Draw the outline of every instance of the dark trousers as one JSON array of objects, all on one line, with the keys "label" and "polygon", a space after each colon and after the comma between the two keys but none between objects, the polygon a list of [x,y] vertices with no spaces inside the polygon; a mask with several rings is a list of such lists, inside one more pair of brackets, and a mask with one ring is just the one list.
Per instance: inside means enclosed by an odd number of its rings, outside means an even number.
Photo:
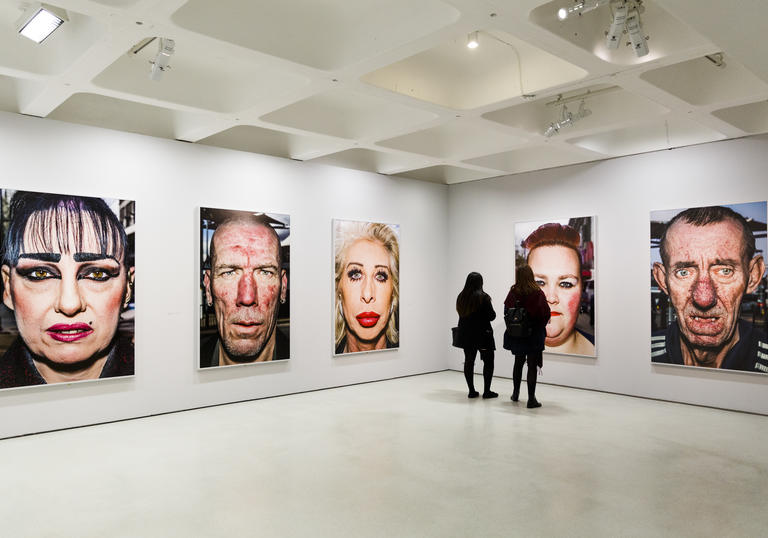
[{"label": "dark trousers", "polygon": [[[480,350],[480,357],[484,364],[483,368],[484,390],[485,393],[489,393],[494,370],[494,350],[491,349],[487,350]],[[474,392],[474,369],[475,361],[478,350],[477,348],[464,348],[465,359],[464,366],[464,374],[470,392]]]},{"label": "dark trousers", "polygon": [[520,387],[522,379],[522,373],[524,362],[528,362],[527,382],[528,394],[528,399],[535,399],[535,392],[537,377],[537,366],[541,363],[542,357],[542,351],[525,354],[521,354],[515,355],[515,360],[513,370],[513,385],[515,394],[519,394]]}]

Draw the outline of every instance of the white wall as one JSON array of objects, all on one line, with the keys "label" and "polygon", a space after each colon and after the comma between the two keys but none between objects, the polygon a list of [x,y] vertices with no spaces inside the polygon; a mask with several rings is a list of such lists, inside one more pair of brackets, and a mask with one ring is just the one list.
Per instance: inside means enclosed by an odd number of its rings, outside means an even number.
[{"label": "white wall", "polygon": [[[652,365],[650,361],[649,216],[651,210],[768,200],[768,137],[762,136],[665,151],[457,185],[449,187],[450,240],[449,251],[451,262],[450,295],[457,295],[469,270],[481,272],[498,313],[514,276],[514,222],[596,214],[596,328],[597,360],[544,354],[543,382],[768,414],[768,375]],[[511,377],[513,360],[509,352],[502,349],[503,320],[500,315],[494,324],[497,343],[496,374]],[[449,351],[453,368],[460,369],[463,359],[460,349]],[[540,390],[541,399],[546,403],[546,387]]]},{"label": "white wall", "polygon": [[[132,199],[136,200],[137,222],[136,245],[136,374],[134,378],[0,391],[0,438],[60,428],[444,369],[447,365],[444,349],[433,342],[446,340],[446,317],[434,315],[434,300],[447,290],[447,186],[397,179],[379,175],[52,121],[0,113],[0,187]],[[196,368],[197,324],[199,206],[272,211],[291,214],[291,361],[198,372]],[[332,267],[331,220],[335,218],[382,221],[401,224],[401,344],[400,350],[332,358]]]}]

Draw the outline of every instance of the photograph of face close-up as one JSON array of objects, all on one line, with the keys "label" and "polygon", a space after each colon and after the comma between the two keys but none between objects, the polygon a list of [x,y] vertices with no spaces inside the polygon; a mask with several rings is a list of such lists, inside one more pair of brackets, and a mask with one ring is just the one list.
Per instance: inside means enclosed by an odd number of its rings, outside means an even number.
[{"label": "photograph of face close-up", "polygon": [[333,233],[335,268],[334,349],[337,355],[397,348],[399,344],[399,225],[341,220],[333,220]]},{"label": "photograph of face close-up", "polygon": [[515,267],[528,264],[533,271],[536,282],[544,293],[551,311],[551,317],[546,327],[545,352],[592,357],[596,357],[595,338],[595,291],[594,258],[595,252],[593,234],[595,217],[574,217],[564,219],[515,223]]},{"label": "photograph of face close-up", "polygon": [[768,336],[766,332],[766,263],[767,203],[759,202],[657,211],[651,212],[651,361],[657,363],[768,374]]},{"label": "photograph of face close-up", "polygon": [[135,206],[134,201],[9,190],[0,190],[0,229],[2,233],[2,305],[0,309],[0,389],[82,381],[134,375],[134,248]]},{"label": "photograph of face close-up", "polygon": [[290,258],[290,216],[284,214],[205,208],[200,208],[200,345],[199,368],[223,367],[285,360],[290,358],[290,308],[288,287]]}]

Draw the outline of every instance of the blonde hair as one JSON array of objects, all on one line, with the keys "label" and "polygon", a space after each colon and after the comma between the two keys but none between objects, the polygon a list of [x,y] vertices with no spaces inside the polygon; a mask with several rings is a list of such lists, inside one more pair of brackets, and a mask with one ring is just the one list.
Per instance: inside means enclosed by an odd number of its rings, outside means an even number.
[{"label": "blonde hair", "polygon": [[388,342],[395,344],[399,341],[396,316],[399,306],[399,248],[397,235],[390,225],[381,223],[356,222],[352,221],[337,221],[334,241],[335,261],[335,347],[338,347],[347,334],[347,328],[343,313],[339,286],[344,270],[348,250],[352,245],[361,240],[365,240],[381,244],[389,255],[390,270],[393,282],[391,307],[385,333]]}]

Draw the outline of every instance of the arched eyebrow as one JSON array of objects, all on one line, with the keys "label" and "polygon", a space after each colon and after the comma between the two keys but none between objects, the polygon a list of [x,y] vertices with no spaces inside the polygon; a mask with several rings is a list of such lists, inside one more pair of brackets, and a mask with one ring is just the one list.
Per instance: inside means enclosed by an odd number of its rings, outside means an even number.
[{"label": "arched eyebrow", "polygon": [[100,253],[80,252],[76,252],[73,256],[74,262],[85,262],[98,261],[106,259],[111,259],[118,263],[118,260],[114,256]]},{"label": "arched eyebrow", "polygon": [[58,263],[61,259],[61,253],[41,252],[39,253],[23,253],[19,255],[19,259],[31,259],[44,262],[51,262]]},{"label": "arched eyebrow", "polygon": [[[352,266],[356,266],[365,267],[365,264],[361,262],[351,261],[347,263],[346,267]],[[373,266],[373,267],[377,269],[385,269],[389,270],[389,265],[385,264],[377,264]]]}]

